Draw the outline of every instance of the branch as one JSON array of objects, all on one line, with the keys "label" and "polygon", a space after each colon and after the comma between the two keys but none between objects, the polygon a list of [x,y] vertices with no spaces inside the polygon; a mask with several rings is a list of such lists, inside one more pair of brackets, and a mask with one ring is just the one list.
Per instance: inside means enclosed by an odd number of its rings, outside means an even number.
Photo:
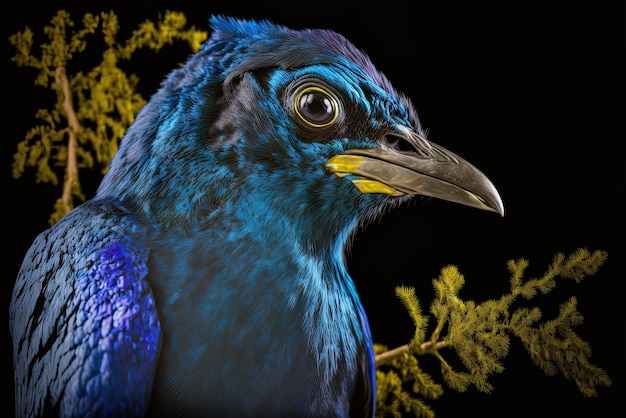
[{"label": "branch", "polygon": [[404,345],[394,349],[386,351],[382,353],[375,356],[375,367],[378,368],[381,366],[389,363],[395,359],[400,357],[407,356],[409,351],[409,345]]},{"label": "branch", "polygon": [[[377,368],[389,363],[394,360],[401,357],[407,356],[410,350],[408,344],[384,352],[375,356],[375,367]],[[422,355],[429,354],[433,355],[439,350],[448,346],[449,344],[445,341],[440,341],[434,342],[430,340],[419,345],[419,347],[415,350],[418,355]]]},{"label": "branch", "polygon": [[72,100],[72,93],[69,85],[69,81],[64,67],[57,67],[55,71],[55,79],[54,88],[63,98],[62,106],[68,122],[68,140],[66,177],[64,183],[62,198],[64,205],[66,214],[70,212],[73,207],[72,187],[78,183],[78,168],[76,152],[77,146],[77,140],[76,135],[80,128],[80,126],[74,108]]}]

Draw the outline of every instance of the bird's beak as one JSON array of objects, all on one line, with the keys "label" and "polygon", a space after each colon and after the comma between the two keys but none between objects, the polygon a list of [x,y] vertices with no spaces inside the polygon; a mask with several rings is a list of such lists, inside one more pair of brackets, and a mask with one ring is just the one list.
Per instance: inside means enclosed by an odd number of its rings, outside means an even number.
[{"label": "bird's beak", "polygon": [[391,149],[352,149],[329,159],[326,165],[331,172],[341,177],[351,173],[358,177],[351,181],[362,193],[380,193],[397,196],[407,194],[419,194],[438,198],[498,213],[504,217],[504,207],[498,192],[492,183],[484,174],[471,164],[453,153],[438,145],[430,142],[412,131],[406,130],[400,135],[394,134],[398,140],[409,144],[412,149],[408,151],[399,151]]}]

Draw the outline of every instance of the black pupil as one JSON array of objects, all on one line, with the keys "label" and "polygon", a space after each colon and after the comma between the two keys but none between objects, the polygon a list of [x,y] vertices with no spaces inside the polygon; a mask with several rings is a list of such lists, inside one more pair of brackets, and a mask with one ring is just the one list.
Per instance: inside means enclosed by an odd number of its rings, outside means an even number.
[{"label": "black pupil", "polygon": [[300,98],[299,103],[299,108],[301,113],[309,122],[317,124],[322,124],[330,122],[334,115],[333,103],[328,97],[328,96],[320,92],[314,91],[313,91],[302,94]]}]

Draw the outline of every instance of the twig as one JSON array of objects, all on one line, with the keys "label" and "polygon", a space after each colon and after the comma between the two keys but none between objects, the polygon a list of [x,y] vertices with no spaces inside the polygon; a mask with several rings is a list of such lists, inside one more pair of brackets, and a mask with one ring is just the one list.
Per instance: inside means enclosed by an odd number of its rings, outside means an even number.
[{"label": "twig", "polygon": [[57,67],[55,71],[55,83],[53,87],[63,98],[63,107],[68,123],[68,144],[67,148],[66,177],[64,183],[62,199],[65,207],[65,214],[69,213],[73,207],[72,190],[73,186],[78,183],[78,171],[76,151],[78,145],[76,136],[80,126],[74,108],[72,98],[72,94],[67,75],[64,67]]},{"label": "twig", "polygon": [[[376,368],[389,363],[395,359],[404,356],[408,356],[409,350],[409,345],[404,345],[384,352],[375,356],[375,366]],[[429,354],[434,355],[439,350],[448,346],[448,343],[444,341],[439,341],[435,342],[431,341],[423,342],[416,351],[417,354],[422,355]]]}]

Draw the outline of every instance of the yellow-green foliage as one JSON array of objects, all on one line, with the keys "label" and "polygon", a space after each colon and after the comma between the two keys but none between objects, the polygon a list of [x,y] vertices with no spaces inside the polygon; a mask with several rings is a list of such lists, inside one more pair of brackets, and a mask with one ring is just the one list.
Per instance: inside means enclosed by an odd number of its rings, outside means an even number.
[{"label": "yellow-green foliage", "polygon": [[[522,280],[529,261],[522,259],[509,261],[510,292],[498,298],[478,303],[461,299],[458,293],[466,281],[455,266],[446,266],[433,282],[435,297],[429,309],[437,324],[429,339],[425,339],[428,318],[423,315],[413,288],[402,286],[395,291],[407,309],[416,327],[415,335],[407,345],[390,351],[382,345],[375,345],[377,372],[378,417],[399,417],[409,413],[417,417],[435,417],[434,412],[423,399],[435,399],[443,393],[443,388],[419,368],[418,357],[425,354],[434,355],[440,361],[443,380],[447,386],[458,391],[465,391],[470,385],[487,394],[493,389],[488,380],[492,374],[504,371],[502,360],[508,353],[511,335],[521,341],[535,364],[548,375],[561,374],[576,384],[583,396],[596,396],[596,387],[612,385],[611,379],[605,371],[589,362],[591,351],[589,345],[576,334],[573,327],[580,324],[583,318],[576,308],[576,298],[572,297],[561,305],[557,318],[541,322],[542,314],[540,308],[512,307],[518,298],[531,299],[539,292],[546,294],[556,287],[556,277],[571,279],[578,283],[585,277],[594,274],[606,259],[607,253],[600,250],[591,252],[583,248],[574,252],[568,257],[559,252],[542,277]],[[444,358],[441,352],[442,348],[452,348],[466,370],[456,371]],[[413,393],[408,393],[409,384]]]},{"label": "yellow-green foliage", "polygon": [[[32,67],[38,70],[34,85],[52,89],[58,98],[52,109],[39,109],[35,115],[41,123],[27,131],[24,140],[18,144],[13,165],[13,178],[20,178],[27,167],[36,167],[36,181],[58,185],[63,176],[63,194],[57,201],[49,223],[54,223],[73,208],[75,199],[84,201],[78,176],[79,169],[99,167],[101,173],[105,173],[124,133],[146,101],[135,90],[139,79],[134,74],[128,75],[118,67],[120,60],[129,60],[136,50],[146,47],[156,51],[175,41],[185,41],[195,53],[208,34],[193,27],[186,29],[186,18],[182,12],[165,11],[156,24],[150,21],[143,22],[126,41],[118,42],[116,38],[120,28],[117,16],[112,12],[103,12],[98,15],[87,14],[82,18],[82,29],[74,29],[74,23],[67,12],[60,10],[51,20],[51,24],[43,29],[49,41],[39,46],[40,55],[36,58],[33,46],[33,32],[28,28],[11,36],[9,40],[15,48],[15,53],[11,60],[19,66]],[[99,27],[105,45],[101,62],[93,68],[73,74],[66,74],[67,63],[86,49],[88,36],[95,34]]]}]

